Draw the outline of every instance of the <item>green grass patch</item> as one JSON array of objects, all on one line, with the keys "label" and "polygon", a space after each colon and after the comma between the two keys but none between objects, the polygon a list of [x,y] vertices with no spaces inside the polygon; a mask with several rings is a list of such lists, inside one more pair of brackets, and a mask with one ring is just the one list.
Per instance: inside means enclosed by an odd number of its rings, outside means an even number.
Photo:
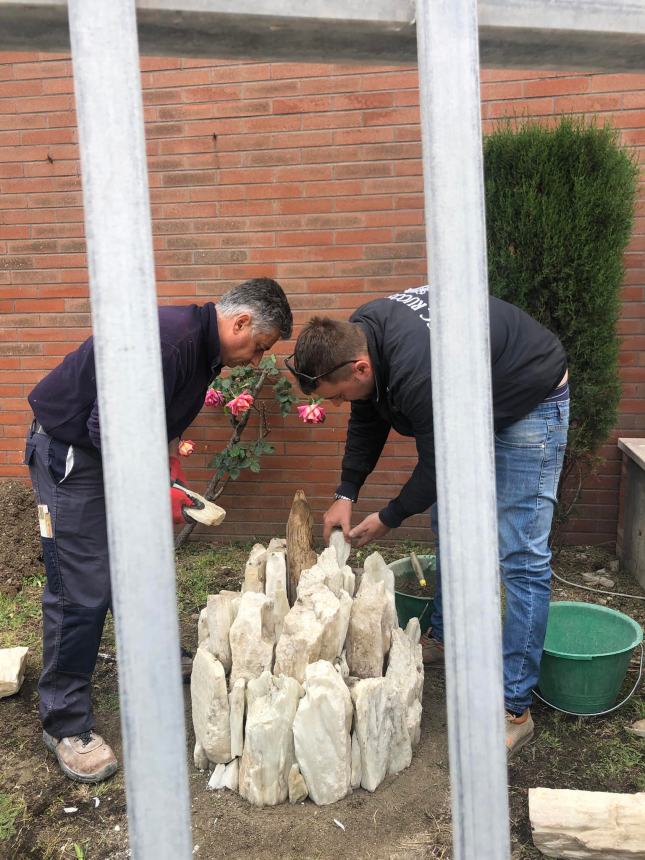
[{"label": "green grass patch", "polygon": [[15,597],[10,598],[0,593],[0,647],[4,648],[25,645],[32,648],[40,645],[41,637],[41,589],[37,586],[23,588]]},{"label": "green grass patch", "polygon": [[642,791],[645,784],[645,753],[639,740],[632,741],[616,738],[606,740],[600,739],[596,741],[595,754],[595,761],[591,766],[592,771],[604,784],[609,780],[622,780],[638,779]]},{"label": "green grass patch", "polygon": [[23,798],[17,798],[0,791],[0,842],[7,841],[16,833],[15,825],[17,820],[25,811],[25,804]]}]

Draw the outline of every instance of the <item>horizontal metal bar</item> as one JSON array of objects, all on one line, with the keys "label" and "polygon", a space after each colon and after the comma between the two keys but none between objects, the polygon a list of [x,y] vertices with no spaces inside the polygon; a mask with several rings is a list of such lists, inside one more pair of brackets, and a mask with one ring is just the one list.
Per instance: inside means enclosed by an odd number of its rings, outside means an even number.
[{"label": "horizontal metal bar", "polygon": [[[345,0],[256,0],[246,8],[237,0],[136,0],[140,50],[143,55],[188,56],[274,60],[416,64],[415,0],[370,0],[349,3]],[[605,71],[645,71],[645,0],[478,0],[480,59],[482,67],[592,70]],[[22,50],[69,51],[66,0],[0,0],[0,50]]]}]

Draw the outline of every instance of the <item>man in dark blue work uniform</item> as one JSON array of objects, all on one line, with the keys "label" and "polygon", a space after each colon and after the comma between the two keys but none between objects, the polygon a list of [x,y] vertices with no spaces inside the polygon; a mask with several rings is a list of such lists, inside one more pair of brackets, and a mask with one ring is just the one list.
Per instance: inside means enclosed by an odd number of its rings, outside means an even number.
[{"label": "man in dark blue work uniform", "polygon": [[[111,605],[111,595],[93,338],[89,338],[36,386],[28,397],[35,417],[28,435],[25,456],[38,505],[47,580],[43,597],[43,671],[39,682],[40,710],[45,745],[57,756],[61,768],[68,777],[83,782],[99,782],[115,772],[117,764],[112,748],[95,732],[91,701],[91,683],[107,610]],[[171,449],[200,411],[210,382],[226,367],[257,363],[279,338],[291,337],[292,315],[285,294],[274,280],[262,278],[248,281],[228,291],[218,303],[159,308],[159,319],[167,433]],[[183,509],[193,505],[192,499],[175,485],[170,489],[174,522],[184,522]],[[170,457],[171,479],[183,479],[177,456]]]},{"label": "man in dark blue work uniform", "polygon": [[[340,485],[324,519],[324,540],[337,525],[357,547],[380,538],[410,516],[431,508],[433,530],[438,540],[433,422],[430,365],[430,324],[428,286],[408,290],[362,305],[346,323],[327,318],[313,318],[298,337],[295,353],[287,363],[303,391],[337,402],[352,401]],[[537,681],[546,628],[551,580],[549,536],[567,436],[569,409],[567,359],[558,338],[524,312],[500,299],[490,298],[489,311],[500,570],[506,596],[503,635],[504,681],[507,750],[512,753],[533,737],[533,721],[530,714],[531,692]],[[361,487],[377,463],[391,428],[415,439],[419,462],[408,481],[383,509],[369,515],[352,529],[352,508]],[[430,634],[422,638],[424,664],[443,665],[443,626],[439,548],[437,544],[437,580]]]}]

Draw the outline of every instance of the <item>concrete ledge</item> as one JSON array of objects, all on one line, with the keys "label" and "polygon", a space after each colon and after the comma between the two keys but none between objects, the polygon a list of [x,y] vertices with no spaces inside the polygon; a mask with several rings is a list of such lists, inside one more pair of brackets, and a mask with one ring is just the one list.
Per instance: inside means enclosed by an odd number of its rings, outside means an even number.
[{"label": "concrete ledge", "polygon": [[643,469],[645,469],[645,438],[618,438],[618,448]]}]

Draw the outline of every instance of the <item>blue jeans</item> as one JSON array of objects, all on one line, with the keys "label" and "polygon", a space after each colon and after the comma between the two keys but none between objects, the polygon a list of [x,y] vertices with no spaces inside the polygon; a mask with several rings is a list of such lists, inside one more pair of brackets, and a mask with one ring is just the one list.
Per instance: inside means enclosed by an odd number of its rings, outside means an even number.
[{"label": "blue jeans", "polygon": [[[531,413],[495,435],[495,455],[500,573],[505,592],[505,609],[503,623],[503,665],[505,708],[518,714],[532,703],[531,691],[537,682],[544,643],[549,605],[551,576],[549,538],[557,491],[566,446],[569,417],[569,400],[539,404]],[[431,510],[432,527],[437,539],[437,572],[434,611],[431,617],[431,636],[443,642],[443,630],[437,508],[436,503]]]}]

